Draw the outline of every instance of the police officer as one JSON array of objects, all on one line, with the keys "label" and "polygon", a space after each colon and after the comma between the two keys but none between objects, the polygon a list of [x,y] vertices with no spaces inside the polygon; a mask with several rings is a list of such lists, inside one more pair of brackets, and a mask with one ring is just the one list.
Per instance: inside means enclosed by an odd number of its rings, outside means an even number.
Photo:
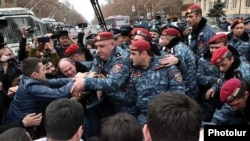
[{"label": "police officer", "polygon": [[133,30],[134,37],[132,41],[133,42],[137,40],[142,39],[148,41],[151,45],[151,49],[154,54],[158,56],[162,55],[160,53],[160,52],[158,44],[157,45],[152,43],[152,37],[150,33],[147,29],[141,28],[135,28],[134,32]]},{"label": "police officer", "polygon": [[90,49],[90,52],[92,56],[95,56],[96,54],[96,48],[94,44],[94,39],[97,34],[93,33],[91,34],[89,34],[85,39],[86,48]]},{"label": "police officer", "polygon": [[[243,61],[239,59],[240,58],[236,56],[231,53],[226,47],[222,47],[215,51],[211,59],[212,64],[214,64],[219,68],[220,72],[220,83],[218,84],[213,85],[212,88],[209,89],[207,93],[211,93],[209,95],[213,96],[216,91],[219,91],[220,88],[223,83],[228,80],[232,78],[240,78],[248,82],[250,82],[250,63],[249,65],[248,61]],[[226,117],[226,116],[227,115],[223,116],[222,115],[225,111],[230,113],[232,113],[228,111],[234,111],[227,105],[223,105],[221,109],[216,111],[212,120],[214,122],[217,124],[234,124],[234,122],[230,123],[229,122]]]},{"label": "police officer", "polygon": [[178,27],[180,30],[181,38],[182,42],[186,44],[187,45],[189,45],[189,36],[188,38],[189,34],[189,31],[190,33],[189,27],[185,21],[184,23],[180,23],[178,26]]},{"label": "police officer", "polygon": [[244,25],[244,21],[241,19],[237,19],[239,20],[235,20],[231,26],[231,30],[232,32],[228,34],[228,44],[234,47],[239,53],[241,57],[242,58],[248,60],[246,61],[250,61],[250,39],[248,34],[245,30]]},{"label": "police officer", "polygon": [[199,90],[198,86],[196,82],[196,66],[195,57],[193,53],[187,45],[182,42],[181,41],[180,37],[180,33],[177,29],[173,28],[168,28],[164,30],[163,31],[160,38],[160,45],[162,49],[161,54],[165,56],[161,60],[161,64],[167,65],[168,66],[173,65],[177,65],[177,67],[181,69],[181,73],[182,72],[186,90],[185,93],[189,96],[195,100],[197,99]]},{"label": "police officer", "polygon": [[[242,125],[250,124],[250,112],[249,87],[249,83],[241,79],[235,78],[231,78],[222,85],[220,92],[220,98],[221,102],[226,103],[228,106],[222,110],[220,112],[221,119],[227,119],[227,123],[223,123],[226,124],[244,124]],[[233,110],[233,111],[230,109],[231,107]],[[234,115],[232,118],[231,115]],[[219,114],[215,115],[218,116],[218,115]]]},{"label": "police officer", "polygon": [[123,26],[119,29],[121,30],[121,34],[122,38],[123,38],[121,47],[126,50],[129,50],[129,46],[131,43],[130,32],[134,29],[130,26]]},{"label": "police officer", "polygon": [[245,19],[244,22],[245,27],[244,27],[246,32],[247,32],[250,37],[250,17],[249,17]]},{"label": "police officer", "polygon": [[207,24],[207,20],[203,17],[202,16],[202,11],[200,6],[195,4],[188,7],[188,8],[186,12],[186,20],[188,24],[188,25],[192,27],[191,36],[191,40],[189,46],[196,56],[196,60],[198,60],[201,56],[205,54],[208,49],[209,51],[208,43],[209,39],[215,34],[212,27],[211,26]]},{"label": "police officer", "polygon": [[152,37],[152,43],[158,45],[159,41],[160,33],[161,35],[161,30],[159,26],[157,25],[151,25],[148,30],[149,30],[150,33]]},{"label": "police officer", "polygon": [[152,53],[150,44],[144,40],[137,40],[131,44],[130,49],[131,53],[130,54],[130,58],[133,64],[134,68],[131,77],[133,88],[137,91],[137,96],[136,105],[139,111],[138,117],[138,121],[139,121],[141,125],[144,125],[146,121],[147,108],[149,104],[156,95],[168,91],[176,91],[185,94],[185,86],[184,86],[181,73],[178,68],[174,65],[167,67],[165,65],[161,65],[157,56]]},{"label": "police officer", "polygon": [[210,50],[209,50],[198,60],[197,71],[197,82],[199,86],[199,94],[198,101],[202,107],[203,109],[203,121],[210,122],[216,109],[216,108],[220,108],[222,104],[221,103],[219,99],[219,92],[215,93],[215,95],[213,96],[205,95],[208,89],[212,87],[213,84],[216,84],[220,82],[220,73],[219,68],[215,65],[210,62],[211,58],[214,52],[218,49],[225,46],[227,42],[227,35],[223,33],[221,33],[213,36],[209,41]]},{"label": "police officer", "polygon": [[[73,87],[72,91],[74,95],[78,95],[83,89],[88,91],[93,90],[102,91],[104,96],[102,99],[111,101],[115,106],[116,112],[125,112],[131,114],[136,113],[135,105],[135,95],[133,94],[130,95],[128,84],[127,82],[130,74],[130,66],[129,53],[121,48],[115,45],[114,37],[111,32],[99,32],[95,38],[95,45],[97,48],[97,54],[94,59],[90,72],[95,72],[101,74],[105,76],[105,78],[86,78],[82,81],[78,81]],[[101,109],[97,110],[102,114],[99,120],[114,113],[106,113]],[[110,109],[104,109],[109,110],[113,107],[107,107]],[[98,125],[98,132],[100,125]],[[101,121],[97,121],[98,123]]]},{"label": "police officer", "polygon": [[106,31],[111,32],[112,32],[114,36],[115,42],[116,45],[121,47],[123,38],[122,38],[121,34],[121,30],[117,28],[111,28]]}]

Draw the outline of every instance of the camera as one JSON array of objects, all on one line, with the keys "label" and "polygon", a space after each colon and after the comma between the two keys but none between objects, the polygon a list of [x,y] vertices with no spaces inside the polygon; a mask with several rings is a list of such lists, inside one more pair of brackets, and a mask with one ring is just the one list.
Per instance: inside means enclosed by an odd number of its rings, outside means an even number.
[{"label": "camera", "polygon": [[78,26],[79,28],[83,28],[88,27],[88,24],[86,23],[79,23]]},{"label": "camera", "polygon": [[66,30],[63,30],[59,31],[60,36],[68,36],[68,31]]},{"label": "camera", "polygon": [[58,31],[60,32],[52,35],[51,36],[50,38],[53,39],[58,39],[63,36],[68,36],[68,31],[66,30],[60,30],[62,31]]},{"label": "camera", "polygon": [[10,64],[15,64],[16,63],[16,59],[15,58],[11,58],[6,61]]},{"label": "camera", "polygon": [[30,26],[28,26],[28,29],[27,29],[29,33],[34,33],[34,29]]},{"label": "camera", "polygon": [[53,36],[52,34],[50,38],[53,39],[59,39],[60,38],[60,34],[53,34]]},{"label": "camera", "polygon": [[50,42],[50,37],[39,37],[38,40],[39,43],[45,43]]}]

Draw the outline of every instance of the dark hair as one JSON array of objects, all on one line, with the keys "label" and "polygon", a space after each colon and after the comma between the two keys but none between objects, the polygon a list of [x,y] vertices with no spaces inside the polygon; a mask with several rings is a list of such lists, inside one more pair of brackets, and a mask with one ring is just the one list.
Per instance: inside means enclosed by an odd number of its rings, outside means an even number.
[{"label": "dark hair", "polygon": [[195,15],[201,14],[202,16],[202,10],[200,9],[198,9],[194,11]]},{"label": "dark hair", "polygon": [[7,130],[1,134],[0,135],[0,140],[3,141],[32,141],[31,137],[28,134],[24,128],[18,127],[15,127],[11,128]]},{"label": "dark hair", "polygon": [[39,72],[40,67],[39,69],[38,64],[41,63],[43,62],[39,59],[35,57],[29,57],[27,58],[26,58],[22,61],[21,66],[21,71],[24,76],[30,77],[33,72]]},{"label": "dark hair", "polygon": [[45,126],[47,130],[47,137],[50,138],[58,140],[67,140],[72,138],[77,131],[82,124],[83,126],[84,116],[84,111],[81,105],[78,101],[69,99],[67,98],[62,98],[54,101],[50,103],[46,109],[45,116]]},{"label": "dark hair", "polygon": [[165,140],[172,141],[190,141],[199,140],[199,134],[202,123],[202,111],[199,105],[192,99],[186,95],[174,92],[166,92],[156,96],[151,103],[148,108],[147,117],[147,123],[148,127],[151,137],[152,141],[167,141]]},{"label": "dark hair", "polygon": [[45,65],[50,62],[53,64],[53,63],[52,59],[48,58],[43,58],[41,59],[43,64],[44,65]]},{"label": "dark hair", "polygon": [[86,61],[93,61],[93,56],[91,54],[89,49],[85,47],[80,46],[76,51],[75,54],[84,54],[86,59]]},{"label": "dark hair", "polygon": [[124,113],[119,113],[112,116],[103,119],[101,126],[101,141],[141,141],[143,136],[142,132],[142,128],[136,119],[136,118],[131,115]]}]

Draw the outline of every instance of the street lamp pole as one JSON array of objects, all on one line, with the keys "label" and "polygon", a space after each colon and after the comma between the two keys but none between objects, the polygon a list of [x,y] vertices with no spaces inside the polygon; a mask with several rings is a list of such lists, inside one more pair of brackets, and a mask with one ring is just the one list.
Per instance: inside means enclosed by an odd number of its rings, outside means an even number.
[{"label": "street lamp pole", "polygon": [[182,0],[179,0],[180,13],[179,11],[180,16],[179,14],[180,22],[182,19]]},{"label": "street lamp pole", "polygon": [[239,18],[240,18],[241,6],[241,0],[238,2],[240,2],[239,7]]}]

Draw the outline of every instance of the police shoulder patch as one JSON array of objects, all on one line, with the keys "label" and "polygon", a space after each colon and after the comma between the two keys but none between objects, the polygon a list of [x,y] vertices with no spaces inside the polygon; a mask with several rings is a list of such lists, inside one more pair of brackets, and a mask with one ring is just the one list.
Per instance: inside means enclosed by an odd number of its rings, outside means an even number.
[{"label": "police shoulder patch", "polygon": [[183,82],[183,80],[181,72],[177,69],[176,69],[172,71],[171,74],[173,77],[175,81],[179,82]]},{"label": "police shoulder patch", "polygon": [[112,69],[113,72],[116,73],[120,72],[123,66],[123,64],[115,64]]}]

